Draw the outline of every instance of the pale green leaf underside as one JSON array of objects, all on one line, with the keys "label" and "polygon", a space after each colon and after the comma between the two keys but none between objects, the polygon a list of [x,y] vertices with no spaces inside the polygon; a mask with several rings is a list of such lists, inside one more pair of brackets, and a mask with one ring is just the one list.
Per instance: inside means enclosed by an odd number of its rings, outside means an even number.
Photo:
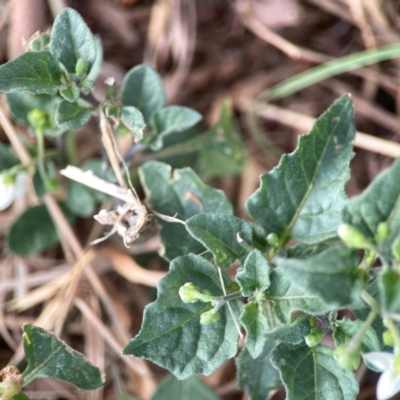
[{"label": "pale green leaf underside", "polygon": [[153,396],[152,395],[151,400],[167,400],[165,399],[174,400],[220,400],[220,397],[203,383],[203,381],[195,376],[185,380],[179,380],[171,374],[170,374],[161,382]]},{"label": "pale green leaf underside", "polygon": [[[152,161],[145,164],[139,168],[139,175],[146,194],[146,201],[153,210],[164,215],[173,216],[184,221],[191,217],[204,211],[212,211],[225,214],[233,214],[232,206],[223,192],[206,186],[191,168],[176,169],[172,174],[172,169],[168,164]],[[188,233],[183,225],[169,222],[159,219],[161,227],[160,237],[165,249],[163,255],[168,261],[191,252],[199,254],[205,251],[204,247]]]},{"label": "pale green leaf underside", "polygon": [[65,381],[72,383],[79,388],[89,390],[95,389],[104,384],[104,376],[99,369],[84,359],[83,355],[72,349],[52,334],[48,333],[43,329],[26,323],[23,328],[23,343],[28,365],[23,374],[25,386],[37,378],[48,378]]},{"label": "pale green leaf underside", "polygon": [[346,200],[344,186],[349,177],[349,163],[353,155],[352,142],[355,133],[351,100],[348,96],[343,96],[336,101],[317,121],[309,134],[300,138],[298,147],[292,154],[283,156],[278,166],[271,171],[261,177],[261,187],[247,200],[246,207],[250,215],[268,231],[278,234],[282,244],[286,243],[290,237],[305,243],[316,243],[335,235],[340,222],[340,214]]},{"label": "pale green leaf underside", "polygon": [[379,223],[387,223],[389,226],[389,236],[377,248],[389,259],[393,259],[391,245],[400,232],[400,160],[396,160],[392,166],[377,177],[363,194],[357,197],[350,199],[343,211],[342,215],[342,219],[344,223],[354,226],[367,238],[371,241],[375,243],[375,236]]},{"label": "pale green leaf underside", "polygon": [[[122,353],[145,358],[172,372],[179,379],[185,379],[195,374],[202,374],[209,375],[227,360],[236,354],[237,348],[238,334],[227,306],[221,307],[219,320],[209,325],[200,325],[200,314],[211,309],[210,303],[183,303],[178,293],[180,287],[187,282],[192,282],[202,290],[207,288],[215,297],[223,294],[215,266],[198,256],[189,255],[177,258],[171,263],[169,273],[158,283],[158,296],[157,301],[147,306],[144,313],[142,328],[138,335],[128,343]],[[236,315],[240,313],[241,304],[237,299],[230,303]],[[237,286],[226,277],[225,282],[228,292],[237,290]]]},{"label": "pale green leaf underside", "polygon": [[28,52],[0,66],[0,91],[8,93],[19,91],[27,91],[36,94],[47,94],[54,95],[62,86],[61,79],[62,75],[62,71],[58,62],[49,52],[44,51],[42,52]]},{"label": "pale green leaf underside", "polygon": [[278,268],[285,273],[285,277],[294,285],[298,287],[306,293],[318,296],[324,303],[328,304],[333,308],[338,308],[350,305],[358,300],[360,293],[366,286],[365,274],[362,270],[358,268],[359,260],[358,255],[351,250],[343,247],[333,247],[307,259],[281,259],[277,261]]},{"label": "pale green leaf underside", "polygon": [[269,391],[278,388],[281,384],[278,370],[274,368],[271,362],[271,356],[272,352],[276,346],[275,341],[271,340],[266,342],[260,355],[255,360],[245,348],[237,359],[236,357],[237,375],[238,386],[242,388],[246,388],[249,393],[251,400],[266,400]]},{"label": "pale green leaf underside", "polygon": [[51,53],[65,66],[68,72],[75,73],[75,67],[77,62],[80,58],[88,63],[90,68],[96,60],[96,44],[92,33],[79,13],[70,8],[65,8],[55,19],[51,35],[50,48]]},{"label": "pale green leaf underside", "polygon": [[358,385],[353,372],[340,368],[334,358],[332,349],[318,345],[318,346],[311,348],[304,344],[295,346],[286,344],[281,344],[275,350],[272,355],[272,362],[280,371],[282,380],[285,386],[287,396],[287,400],[354,400],[358,392]]}]

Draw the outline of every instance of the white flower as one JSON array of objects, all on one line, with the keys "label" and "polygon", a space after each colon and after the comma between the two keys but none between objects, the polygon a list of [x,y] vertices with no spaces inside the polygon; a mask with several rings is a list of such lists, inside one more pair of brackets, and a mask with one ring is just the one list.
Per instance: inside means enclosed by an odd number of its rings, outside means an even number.
[{"label": "white flower", "polygon": [[8,208],[16,198],[24,196],[25,191],[25,187],[27,175],[25,172],[19,172],[17,175],[16,182],[13,184],[6,184],[4,181],[2,176],[0,174],[0,212]]},{"label": "white flower", "polygon": [[400,374],[396,371],[394,366],[396,358],[394,354],[389,353],[385,352],[370,352],[372,353],[363,354],[364,361],[366,362],[367,366],[370,366],[382,373],[379,380],[377,387],[377,400],[384,400],[389,399],[393,396],[400,391]]}]

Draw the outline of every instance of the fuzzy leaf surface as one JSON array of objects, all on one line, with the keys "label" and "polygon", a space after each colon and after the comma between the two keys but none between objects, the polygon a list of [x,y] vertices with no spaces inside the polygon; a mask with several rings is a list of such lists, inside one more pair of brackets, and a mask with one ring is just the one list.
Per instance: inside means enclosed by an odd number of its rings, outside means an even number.
[{"label": "fuzzy leaf surface", "polygon": [[79,58],[88,63],[90,69],[96,59],[96,44],[92,33],[78,12],[70,8],[64,8],[57,17],[54,22],[51,35],[50,46],[50,51],[66,68],[68,72],[75,73],[75,67]]},{"label": "fuzzy leaf surface", "polygon": [[151,399],[152,400],[163,400],[167,399],[180,400],[220,400],[220,397],[214,392],[200,379],[195,376],[185,380],[178,380],[174,375],[170,374],[161,382]]},{"label": "fuzzy leaf surface", "polygon": [[73,384],[79,388],[89,390],[95,389],[103,385],[105,381],[104,376],[100,370],[92,364],[85,360],[83,355],[68,346],[55,336],[41,328],[33,326],[30,324],[25,324],[23,328],[23,344],[28,364],[23,373],[24,381],[24,386],[38,378],[48,378],[65,381]]},{"label": "fuzzy leaf surface", "polygon": [[[200,325],[200,315],[213,307],[208,303],[183,303],[178,292],[180,287],[186,283],[191,282],[202,290],[207,288],[215,297],[223,294],[219,280],[219,276],[215,266],[199,256],[189,255],[174,259],[170,265],[170,271],[158,284],[158,296],[157,300],[145,308],[142,327],[138,335],[130,341],[124,349],[123,354],[128,354],[148,359],[171,372],[179,379],[185,379],[195,374],[202,374],[209,375],[227,360],[236,354],[239,336],[227,306],[220,308],[220,319],[209,325]],[[227,293],[237,291],[237,286],[225,276],[225,284]],[[235,314],[239,315],[241,307],[241,301],[235,300],[230,302]]]},{"label": "fuzzy leaf surface", "polygon": [[268,331],[265,335],[266,339],[273,340],[279,340],[282,342],[290,344],[299,344],[303,342],[305,337],[310,333],[311,328],[308,316],[304,314],[300,314],[297,318],[286,325],[282,325]]},{"label": "fuzzy leaf surface", "polygon": [[394,257],[392,253],[392,245],[395,239],[400,233],[400,159],[393,163],[391,167],[380,174],[360,196],[352,198],[343,210],[342,217],[344,223],[351,225],[358,229],[366,238],[375,243],[375,237],[379,223],[387,223],[389,228],[389,235],[377,248],[387,259],[392,260]]},{"label": "fuzzy leaf surface", "polygon": [[279,236],[281,244],[285,244],[290,238],[309,244],[318,242],[334,236],[340,223],[340,214],[346,201],[344,186],[349,177],[349,164],[353,154],[352,147],[355,131],[353,120],[353,110],[351,101],[348,96],[343,96],[336,101],[317,121],[309,134],[300,138],[298,147],[293,153],[282,157],[279,165],[270,172],[261,176],[261,187],[247,200],[246,207],[250,215],[269,232],[274,232]]},{"label": "fuzzy leaf surface", "polygon": [[281,268],[277,268],[270,273],[271,284],[266,294],[267,298],[272,304],[272,308],[275,316],[278,321],[283,324],[287,324],[290,323],[292,313],[295,311],[303,311],[312,315],[324,314],[333,308],[323,302],[320,297],[314,294],[306,293],[305,291],[291,283],[286,277],[286,273]]},{"label": "fuzzy leaf surface", "polygon": [[62,100],[58,107],[55,118],[58,126],[63,129],[77,130],[89,122],[91,115],[91,110],[87,108],[80,105],[79,102],[74,102],[72,103],[66,100]]},{"label": "fuzzy leaf surface", "polygon": [[121,95],[123,105],[128,106],[133,106],[139,109],[142,113],[146,122],[149,123],[151,119],[152,114],[163,107],[165,103],[165,93],[161,79],[157,72],[147,65],[143,64],[131,69],[126,75],[122,84]]},{"label": "fuzzy leaf surface", "polygon": [[354,400],[358,392],[358,384],[352,371],[343,369],[339,366],[334,358],[332,349],[319,345],[315,347],[311,348],[304,344],[296,345],[291,345],[282,343],[275,350],[272,355],[272,362],[274,366],[280,370],[282,380],[286,390],[287,400],[309,399],[322,400]]},{"label": "fuzzy leaf surface", "polygon": [[248,245],[256,244],[260,246],[266,243],[266,234],[264,230],[257,225],[245,221],[231,215],[226,215],[213,212],[206,212],[194,216],[186,221],[186,228],[192,236],[202,243],[214,255],[216,264],[221,268],[228,268],[236,259],[240,259],[248,253],[245,247],[239,243],[241,237]]},{"label": "fuzzy leaf surface", "polygon": [[[217,213],[232,214],[233,210],[231,204],[222,191],[211,188],[205,185],[191,168],[176,169],[173,173],[170,166],[162,162],[150,161],[139,168],[139,175],[146,194],[147,203],[155,211],[164,215],[173,216],[183,221],[199,213],[213,211]],[[165,248],[163,255],[168,261],[191,252],[199,254],[205,251],[204,246],[190,235],[182,224],[169,222],[159,219],[161,227],[161,240]]]},{"label": "fuzzy leaf surface", "polygon": [[272,352],[276,346],[275,341],[270,340],[265,343],[261,354],[255,359],[250,355],[249,351],[245,348],[236,360],[238,387],[247,389],[251,400],[266,400],[269,391],[279,388],[281,384],[278,370],[271,364],[271,356]]},{"label": "fuzzy leaf surface", "polygon": [[28,52],[0,66],[0,91],[7,93],[22,91],[27,91],[36,94],[47,94],[54,95],[62,86],[61,79],[62,75],[62,71],[58,61],[54,58],[50,52],[44,51],[42,52]]},{"label": "fuzzy leaf surface", "polygon": [[246,297],[252,296],[256,290],[264,292],[270,285],[270,280],[269,276],[271,268],[268,261],[261,251],[254,249],[248,255],[245,260],[243,267],[238,269],[236,276],[236,280],[241,287],[242,295]]},{"label": "fuzzy leaf surface", "polygon": [[126,127],[128,128],[132,135],[135,142],[140,141],[143,137],[143,131],[146,126],[143,115],[136,107],[128,106],[123,106],[121,112],[121,120]]},{"label": "fuzzy leaf surface", "polygon": [[357,254],[348,248],[340,247],[332,247],[314,256],[307,259],[282,259],[277,262],[278,267],[286,274],[286,278],[294,285],[308,293],[318,296],[325,303],[335,308],[340,308],[351,304],[358,300],[361,292],[366,286],[366,281],[365,272],[358,268],[359,258]]}]

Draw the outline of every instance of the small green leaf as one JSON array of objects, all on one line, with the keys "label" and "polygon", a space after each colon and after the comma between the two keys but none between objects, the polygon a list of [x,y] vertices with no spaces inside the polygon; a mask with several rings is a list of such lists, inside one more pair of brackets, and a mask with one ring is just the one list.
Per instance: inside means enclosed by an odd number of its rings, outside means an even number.
[{"label": "small green leaf", "polygon": [[94,40],[96,48],[96,57],[91,69],[87,77],[88,82],[89,81],[94,82],[100,73],[101,69],[101,66],[103,62],[103,48],[101,39],[99,35],[94,35]]},{"label": "small green leaf", "polygon": [[379,278],[379,284],[381,292],[381,304],[384,311],[389,314],[394,313],[398,313],[400,310],[400,277],[399,272],[389,269],[382,272]]},{"label": "small green leaf", "polygon": [[30,398],[22,392],[12,397],[12,400],[30,400]]},{"label": "small green leaf", "polygon": [[248,253],[248,247],[252,245],[257,245],[261,247],[266,244],[266,233],[262,228],[255,224],[250,223],[233,216],[215,212],[206,212],[194,216],[186,221],[186,228],[190,234],[204,245],[214,255],[217,266],[221,268],[228,268],[236,259],[240,259]]},{"label": "small green leaf", "polygon": [[58,126],[63,129],[69,129],[74,130],[78,129],[88,123],[90,119],[91,115],[91,110],[87,108],[80,105],[79,102],[71,102],[64,100],[59,104],[55,118]]},{"label": "small green leaf", "polygon": [[283,325],[270,330],[264,334],[267,340],[278,340],[285,343],[290,344],[297,344],[304,343],[304,338],[309,334],[311,330],[311,326],[309,320],[310,317],[302,313],[287,325]]},{"label": "small green leaf", "polygon": [[[199,256],[189,255],[174,259],[170,265],[170,271],[158,284],[158,300],[145,308],[142,327],[138,335],[128,343],[124,349],[123,354],[149,359],[160,366],[169,370],[179,379],[185,379],[195,374],[202,374],[209,375],[227,360],[236,354],[239,335],[227,305],[220,309],[220,319],[209,325],[200,325],[200,315],[213,307],[208,303],[183,303],[179,295],[179,288],[187,282],[191,282],[201,289],[208,289],[214,297],[223,295],[218,273],[213,265]],[[237,286],[225,276],[225,285],[228,294],[237,290]],[[239,315],[241,307],[241,301],[233,300],[230,304],[235,314]]]},{"label": "small green leaf", "polygon": [[[210,188],[203,183],[191,168],[176,169],[173,173],[171,167],[164,163],[153,161],[146,163],[139,168],[139,175],[146,194],[146,199],[151,209],[164,215],[173,216],[183,221],[199,213],[211,211],[227,214],[233,214],[232,206],[222,191]],[[165,247],[164,257],[168,260],[191,252],[199,254],[205,251],[204,247],[188,233],[182,224],[169,222],[159,219],[161,227],[161,240]]]},{"label": "small green leaf", "polygon": [[336,101],[317,121],[309,134],[300,138],[298,147],[292,154],[283,156],[278,166],[271,171],[261,177],[261,187],[248,199],[246,206],[250,215],[269,232],[278,234],[281,244],[285,244],[290,238],[309,244],[320,242],[335,235],[340,222],[340,214],[346,201],[344,186],[349,177],[349,163],[353,156],[352,145],[355,132],[353,120],[353,109],[349,96],[343,96]]},{"label": "small green leaf", "polygon": [[258,250],[252,250],[245,260],[243,268],[238,269],[236,276],[236,280],[241,287],[242,295],[248,297],[254,295],[255,290],[264,291],[270,286],[270,280],[269,276],[270,272],[270,266],[268,261],[263,254]]},{"label": "small green leaf", "polygon": [[[400,160],[396,160],[392,166],[377,177],[363,194],[350,200],[344,209],[342,215],[343,222],[358,229],[364,236],[369,241],[376,244],[378,251],[382,253],[387,259],[393,260],[392,245],[395,239],[400,233]],[[386,223],[388,227],[388,235],[380,244],[376,243],[376,236],[378,232],[378,228],[381,223]]]},{"label": "small green leaf", "polygon": [[343,369],[339,366],[334,358],[332,349],[320,345],[311,348],[304,344],[296,345],[291,345],[282,343],[275,350],[272,355],[272,362],[275,367],[279,369],[286,390],[287,400],[310,399],[341,400],[355,400],[358,390],[358,385],[353,372],[348,370]]},{"label": "small green leaf", "polygon": [[266,342],[260,355],[255,360],[250,354],[246,347],[236,359],[237,375],[237,380],[239,388],[246,388],[249,393],[251,400],[265,400],[268,396],[269,391],[279,388],[281,384],[278,370],[271,364],[271,355],[276,345],[274,341],[271,340]]},{"label": "small green leaf", "polygon": [[66,203],[69,209],[76,215],[84,218],[93,215],[95,208],[95,204],[96,202],[92,195],[90,189],[86,186],[74,181],[70,183],[67,194]]},{"label": "small green leaf", "polygon": [[[337,347],[347,343],[359,332],[363,325],[363,321],[357,320],[353,321],[346,317],[341,320],[337,320],[333,325],[333,338]],[[377,333],[370,327],[369,327],[363,336],[361,340],[361,345],[360,349],[362,353],[364,353],[376,351],[380,351],[381,347]]]},{"label": "small green leaf", "polygon": [[75,73],[75,68],[79,59],[86,61],[91,68],[96,58],[96,47],[93,35],[83,19],[76,11],[70,8],[65,8],[57,17],[54,22],[51,35],[50,48],[51,53],[65,66],[68,72]]},{"label": "small green leaf", "polygon": [[276,268],[270,275],[271,284],[266,295],[267,299],[272,302],[274,314],[279,323],[275,321],[275,325],[290,323],[292,314],[295,311],[303,311],[309,314],[314,315],[323,314],[332,309],[333,308],[323,302],[320,297],[315,294],[306,293],[305,291],[291,283],[286,276],[286,272],[280,268]]},{"label": "small green leaf", "polygon": [[246,331],[246,347],[253,358],[257,358],[262,352],[266,338],[265,333],[271,328],[262,302],[251,301],[244,306],[243,312],[240,318],[240,321]]},{"label": "small green leaf", "polygon": [[78,86],[73,82],[69,85],[69,86],[60,90],[60,95],[66,100],[70,102],[75,102],[79,99],[80,93]]},{"label": "small green leaf", "polygon": [[144,64],[142,64],[131,69],[126,75],[122,84],[121,95],[123,105],[128,106],[133,106],[139,109],[142,113],[146,122],[149,123],[151,119],[152,114],[163,107],[165,103],[165,93],[160,76],[150,67]]},{"label": "small green leaf", "polygon": [[150,144],[151,150],[157,150],[162,147],[163,139],[166,136],[172,133],[184,131],[196,125],[203,117],[196,111],[186,107],[176,106],[168,106],[157,111],[153,114],[151,123],[157,136]]},{"label": "small green leaf", "polygon": [[28,365],[23,373],[24,381],[24,386],[39,378],[49,378],[69,382],[81,389],[92,390],[97,388],[103,385],[105,381],[104,376],[99,369],[84,359],[83,355],[72,349],[54,335],[47,332],[43,329],[26,323],[23,327],[23,343]]},{"label": "small green leaf", "polygon": [[[37,254],[59,242],[59,238],[47,209],[44,205],[40,205],[28,209],[22,214],[19,217],[10,228],[7,238],[7,245],[10,252],[22,256],[27,256]],[[70,223],[73,219],[73,216],[67,211],[65,207],[62,207]]]},{"label": "small green leaf", "polygon": [[47,51],[41,52],[31,52],[25,53],[7,63],[0,66],[0,91],[7,93],[22,91],[27,91],[36,94],[40,94],[45,93],[53,95],[62,87],[61,76],[62,78],[62,70],[57,60]]},{"label": "small green leaf", "polygon": [[219,400],[220,398],[200,379],[195,376],[185,380],[178,380],[174,375],[170,374],[161,382],[153,396],[152,395],[151,400],[163,400],[167,399],[174,400]]},{"label": "small green leaf", "polygon": [[121,110],[121,120],[125,127],[132,133],[134,142],[139,142],[143,137],[143,131],[146,126],[143,115],[137,108],[130,106],[124,106]]},{"label": "small green leaf", "polygon": [[335,308],[340,308],[348,306],[358,300],[361,292],[366,286],[366,279],[365,272],[358,268],[359,260],[358,255],[349,249],[341,247],[332,247],[314,256],[307,259],[280,259],[277,263],[278,267],[286,274],[286,278],[293,284],[310,294],[316,295],[321,298],[323,302]]}]

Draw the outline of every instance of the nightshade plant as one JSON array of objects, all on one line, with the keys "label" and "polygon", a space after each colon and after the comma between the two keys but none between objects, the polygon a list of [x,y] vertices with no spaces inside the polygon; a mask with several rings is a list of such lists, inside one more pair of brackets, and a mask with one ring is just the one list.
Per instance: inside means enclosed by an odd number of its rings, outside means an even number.
[{"label": "nightshade plant", "polygon": [[[169,273],[158,283],[158,299],[145,309],[141,331],[124,347],[123,354],[145,358],[172,372],[152,398],[162,398],[163,390],[171,397],[184,386],[175,379],[184,380],[193,399],[215,398],[193,375],[210,374],[238,353],[238,337],[245,331],[245,346],[236,359],[238,385],[247,390],[252,400],[265,399],[269,392],[284,384],[288,399],[355,399],[359,389],[354,373],[363,357],[369,368],[383,372],[376,396],[385,400],[400,390],[400,159],[379,176],[362,195],[349,200],[344,191],[350,175],[349,165],[353,155],[352,143],[355,133],[351,98],[343,95],[317,121],[309,134],[301,138],[295,152],[283,156],[278,166],[261,177],[260,188],[246,201],[246,208],[254,223],[233,216],[233,206],[222,192],[206,186],[192,168],[174,168],[163,162],[150,160],[139,167],[139,178],[146,195],[146,204],[159,220],[163,257],[170,262]],[[196,151],[209,168],[201,174],[213,177],[218,169],[217,158],[242,160],[240,145],[227,108],[223,109],[220,122],[209,131],[192,136],[188,129],[199,123],[200,115],[192,110],[175,106],[164,107],[165,95],[158,75],[146,65],[135,67],[126,76],[119,96],[113,80],[107,81],[106,99],[99,104],[90,93],[101,63],[99,39],[93,36],[79,15],[71,9],[65,9],[56,20],[51,35],[39,35],[32,40],[27,53],[0,67],[0,90],[7,92],[11,112],[16,120],[29,124],[36,135],[38,144],[36,161],[39,177],[37,186],[43,191],[55,191],[58,187],[50,154],[44,152],[43,137],[66,135],[86,124],[93,113],[99,118],[102,134],[110,133],[109,120],[113,121],[116,134],[131,133],[133,142],[131,154],[146,150],[145,159],[178,155]],[[38,252],[49,246],[54,230],[50,220],[44,233],[37,232],[35,244],[20,243],[27,225],[39,211],[43,222],[43,209],[27,210],[12,227],[8,236],[8,249],[21,256]],[[93,214],[95,203],[105,198],[90,181],[91,174],[80,172],[89,188],[73,181],[68,189],[66,213],[88,216]],[[102,179],[109,195],[115,193],[128,204],[135,189],[124,189],[118,177],[102,172],[97,159],[82,166],[82,170],[91,170]],[[3,170],[3,181],[10,182],[23,168],[10,156]],[[127,224],[136,227],[140,200],[133,196],[133,220]],[[223,270],[238,265],[235,282]],[[326,335],[333,336],[334,349],[323,343]],[[109,216],[117,219],[125,217],[119,207]],[[239,171],[226,162],[223,173]],[[350,310],[353,318],[341,317],[339,310]],[[173,135],[179,143],[162,148]],[[122,236],[127,232],[115,222],[116,231]],[[30,238],[35,225],[30,223]]]}]

